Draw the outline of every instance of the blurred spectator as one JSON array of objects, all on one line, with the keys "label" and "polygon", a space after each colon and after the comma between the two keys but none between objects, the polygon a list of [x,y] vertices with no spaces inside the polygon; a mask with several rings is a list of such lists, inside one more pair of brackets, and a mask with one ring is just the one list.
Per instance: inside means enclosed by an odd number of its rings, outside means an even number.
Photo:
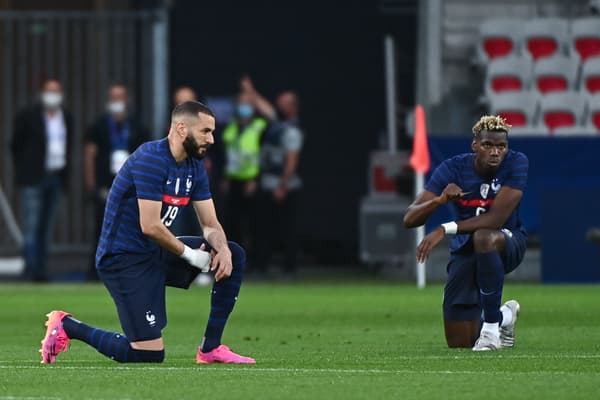
[{"label": "blurred spectator", "polygon": [[198,99],[196,92],[191,87],[187,86],[179,86],[175,91],[173,95],[173,104],[176,105],[181,104],[187,101],[197,101]]},{"label": "blurred spectator", "polygon": [[47,281],[47,252],[60,195],[67,183],[69,167],[69,157],[73,135],[71,114],[63,106],[63,91],[60,81],[49,79],[42,84],[41,103],[19,112],[15,120],[11,149],[14,163],[15,179],[21,190],[21,205],[24,239],[25,279],[36,281]]},{"label": "blurred spectator", "polygon": [[[128,111],[129,105],[128,89],[125,85],[117,83],[110,86],[108,90],[108,100],[106,104],[106,109],[89,128],[85,139],[84,152],[84,171],[85,187],[93,202],[95,219],[94,234],[94,250],[101,231],[106,201],[110,187],[115,176],[129,155],[134,152],[137,147],[149,139],[149,134]],[[92,254],[90,268],[88,272],[88,278],[97,279],[94,260],[94,254]]]},{"label": "blurred spectator", "polygon": [[250,79],[246,78],[242,83],[245,91],[252,94],[253,101],[259,112],[267,117],[272,124],[265,134],[261,149],[261,169],[260,190],[258,200],[259,229],[257,237],[257,248],[256,269],[262,274],[266,273],[272,256],[273,246],[280,240],[283,247],[283,271],[285,277],[290,278],[295,276],[297,264],[298,240],[297,220],[299,203],[299,194],[303,183],[297,172],[304,135],[299,125],[299,102],[296,93],[289,91],[282,92],[276,98],[276,109],[256,91]]},{"label": "blurred spectator", "polygon": [[225,158],[224,174],[221,184],[221,190],[226,197],[225,202],[225,229],[230,240],[243,244],[248,251],[249,263],[251,266],[255,250],[253,239],[256,238],[256,199],[258,184],[260,148],[261,138],[268,125],[267,119],[257,116],[251,93],[241,90],[237,98],[236,107],[236,114],[233,120],[226,125],[221,136],[221,140],[224,148]]}]

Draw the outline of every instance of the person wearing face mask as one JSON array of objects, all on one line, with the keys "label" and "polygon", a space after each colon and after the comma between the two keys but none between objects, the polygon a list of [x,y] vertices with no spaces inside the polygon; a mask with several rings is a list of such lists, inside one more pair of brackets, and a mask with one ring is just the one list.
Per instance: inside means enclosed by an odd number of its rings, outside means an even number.
[{"label": "person wearing face mask", "polygon": [[[149,134],[128,111],[128,90],[126,86],[120,83],[115,83],[109,87],[105,112],[101,114],[88,130],[85,140],[84,149],[84,178],[86,191],[94,206],[95,222],[94,246],[99,237],[104,216],[104,210],[109,188],[114,178],[129,155],[135,151],[140,145],[149,139]],[[93,280],[97,279],[92,255],[87,278]]]},{"label": "person wearing face mask", "polygon": [[261,139],[269,124],[266,119],[256,115],[251,94],[242,89],[237,98],[235,117],[225,127],[221,137],[225,155],[223,178],[221,189],[226,198],[225,203],[225,227],[232,239],[245,245],[249,252],[250,264],[255,253],[252,237],[256,237],[256,200],[259,174],[260,170],[259,165]]},{"label": "person wearing face mask", "polygon": [[304,134],[299,123],[299,99],[295,92],[287,90],[278,94],[274,105],[263,97],[255,88],[250,78],[246,76],[242,81],[243,90],[250,94],[259,113],[269,119],[270,126],[264,137],[261,147],[261,169],[260,188],[258,198],[258,218],[260,222],[257,238],[255,270],[260,274],[265,274],[271,261],[274,245],[280,242],[283,256],[283,275],[285,279],[295,279],[299,244],[298,231],[298,210],[300,206],[300,194],[302,187],[302,181],[298,171],[300,155],[304,140]]},{"label": "person wearing face mask", "polygon": [[24,236],[23,254],[25,262],[24,279],[43,282],[48,280],[46,264],[47,250],[60,196],[67,182],[70,163],[71,140],[73,135],[71,114],[63,106],[63,92],[61,83],[53,78],[44,82],[41,88],[40,103],[18,113],[15,119],[13,136],[10,144],[14,166],[16,184],[20,187],[21,199],[22,224]]}]

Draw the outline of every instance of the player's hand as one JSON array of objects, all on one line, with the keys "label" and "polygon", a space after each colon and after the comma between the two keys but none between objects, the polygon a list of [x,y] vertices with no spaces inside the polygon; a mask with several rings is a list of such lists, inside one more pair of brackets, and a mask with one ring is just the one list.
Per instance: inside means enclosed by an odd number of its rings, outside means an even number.
[{"label": "player's hand", "polygon": [[420,243],[417,248],[417,255],[416,253],[417,262],[421,263],[425,261],[429,256],[432,250],[443,240],[445,236],[444,228],[440,226],[434,230],[426,236],[424,238]]},{"label": "player's hand", "polygon": [[457,185],[453,183],[449,183],[446,187],[440,196],[440,200],[441,204],[446,204],[456,200],[469,193],[463,192],[461,188]]},{"label": "player's hand", "polygon": [[232,257],[231,252],[227,247],[218,252],[213,250],[211,253],[213,255],[212,260],[210,267],[210,271],[215,271],[215,280],[219,281],[222,279],[227,278],[231,275],[233,267],[232,264]]},{"label": "player's hand", "polygon": [[192,249],[185,245],[184,251],[180,256],[185,260],[191,265],[199,269],[203,272],[208,272],[210,267],[211,261],[211,255],[209,252],[205,251],[203,247],[199,249]]}]

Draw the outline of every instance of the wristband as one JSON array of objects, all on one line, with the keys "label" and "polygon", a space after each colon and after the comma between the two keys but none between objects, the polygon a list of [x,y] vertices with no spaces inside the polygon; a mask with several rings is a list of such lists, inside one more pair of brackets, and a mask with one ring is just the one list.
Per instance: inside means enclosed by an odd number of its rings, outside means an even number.
[{"label": "wristband", "polygon": [[457,234],[458,228],[457,223],[453,221],[449,222],[441,224],[444,230],[446,235],[453,235]]},{"label": "wristband", "polygon": [[188,261],[192,260],[194,256],[194,251],[188,246],[184,244],[184,250],[180,257]]}]

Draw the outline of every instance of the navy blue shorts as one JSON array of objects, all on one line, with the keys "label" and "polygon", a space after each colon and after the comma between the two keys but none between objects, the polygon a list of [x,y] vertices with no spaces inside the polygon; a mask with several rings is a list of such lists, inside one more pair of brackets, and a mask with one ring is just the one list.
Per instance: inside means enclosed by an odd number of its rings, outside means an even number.
[{"label": "navy blue shorts", "polygon": [[[479,287],[477,283],[476,272],[477,266],[475,253],[471,253],[467,254],[452,254],[447,269],[448,275],[446,285],[444,291],[444,298],[443,307],[445,320],[466,321],[477,320],[481,318],[482,308],[481,309]],[[513,232],[505,229],[501,229],[507,242],[505,248],[501,255],[504,266],[505,275],[516,269],[521,262],[524,256],[526,248],[526,235],[519,231]]]},{"label": "navy blue shorts", "polygon": [[[167,251],[161,251],[157,254],[126,254],[113,256],[109,268],[97,270],[99,275],[114,300],[123,331],[130,341],[142,341],[156,339],[162,337],[161,332],[167,324],[165,297],[165,287],[170,286],[187,289],[201,271],[190,265],[182,259]],[[192,248],[197,248],[206,241],[201,237],[181,237],[182,241]]]}]

